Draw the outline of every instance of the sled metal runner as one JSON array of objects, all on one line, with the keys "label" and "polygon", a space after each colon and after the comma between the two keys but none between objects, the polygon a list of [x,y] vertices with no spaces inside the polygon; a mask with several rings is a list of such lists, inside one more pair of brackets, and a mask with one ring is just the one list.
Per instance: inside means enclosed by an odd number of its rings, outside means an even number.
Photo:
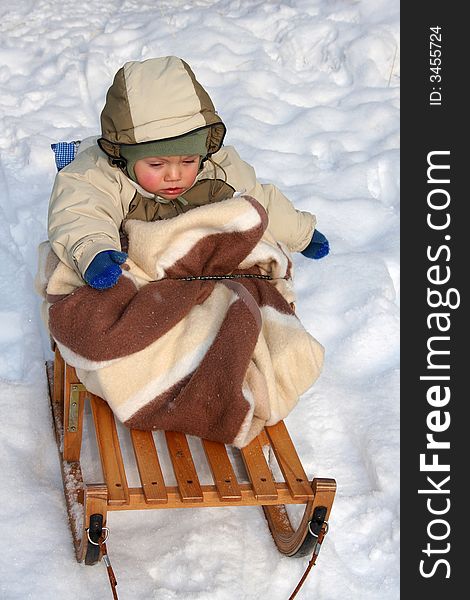
[{"label": "sled metal runner", "polygon": [[[334,499],[336,484],[334,479],[318,478],[309,481],[283,421],[265,428],[249,445],[240,450],[249,479],[248,483],[238,481],[224,444],[201,439],[214,484],[201,485],[186,435],[176,432],[164,432],[177,486],[167,486],[151,431],[129,430],[141,486],[129,487],[113,413],[105,401],[88,391],[80,382],[73,367],[66,364],[56,347],[54,360],[47,363],[50,396],[56,439],[60,456],[65,495],[77,561],[92,565],[100,559],[99,546],[90,542],[88,536],[106,526],[107,512],[118,510],[192,508],[226,506],[262,506],[270,531],[280,552],[289,556],[310,554],[316,543],[316,536],[312,534],[312,523],[327,522]],[[83,426],[84,405],[87,398],[90,403],[103,474],[104,482],[84,482],[80,461]],[[267,443],[272,449],[284,478],[281,482],[275,479],[262,450]],[[291,524],[285,507],[290,504],[305,505],[303,516],[296,529]]]}]

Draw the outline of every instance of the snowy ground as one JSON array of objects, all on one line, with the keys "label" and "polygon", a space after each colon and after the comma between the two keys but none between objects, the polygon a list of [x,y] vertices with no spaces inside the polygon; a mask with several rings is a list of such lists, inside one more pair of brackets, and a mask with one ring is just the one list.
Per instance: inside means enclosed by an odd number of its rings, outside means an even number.
[{"label": "snowy ground", "polygon": [[[316,213],[320,230],[329,238],[333,252],[320,262],[295,255],[298,315],[326,348],[326,364],[321,378],[286,420],[308,474],[336,478],[339,489],[331,517],[331,527],[316,567],[298,597],[325,600],[396,600],[399,596],[399,408],[398,401],[399,171],[399,3],[395,0],[204,0],[190,1],[110,0],[26,0],[13,3],[0,0],[0,461],[0,523],[4,548],[0,561],[0,599],[111,598],[103,565],[88,568],[75,562],[62,493],[58,459],[51,426],[43,365],[49,353],[33,287],[37,245],[46,238],[47,204],[55,172],[50,143],[96,135],[105,92],[116,70],[127,60],[174,54],[187,60],[212,97],[229,130],[225,143],[235,145],[243,158],[254,165],[261,180],[275,182],[298,207]],[[111,514],[109,548],[118,579],[120,600],[178,600],[287,599],[306,566],[306,559],[285,558],[277,552],[259,509],[214,509]]]}]

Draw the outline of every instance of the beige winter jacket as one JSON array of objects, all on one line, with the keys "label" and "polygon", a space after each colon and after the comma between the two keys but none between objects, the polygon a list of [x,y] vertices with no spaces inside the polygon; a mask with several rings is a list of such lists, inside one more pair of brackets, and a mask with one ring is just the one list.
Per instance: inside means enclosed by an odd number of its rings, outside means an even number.
[{"label": "beige winter jacket", "polygon": [[[108,92],[105,106],[101,115],[102,137],[98,140],[90,138],[82,142],[79,153],[71,163],[57,174],[50,200],[48,230],[50,243],[58,257],[82,275],[96,255],[103,250],[120,249],[120,227],[125,218],[152,220],[171,217],[202,204],[223,200],[238,192],[254,197],[266,208],[269,218],[269,228],[276,239],[286,244],[290,251],[302,251],[310,242],[316,222],[313,214],[296,210],[289,200],[273,185],[258,182],[253,168],[241,159],[233,147],[222,145],[225,127],[206,92],[196,80],[189,66],[178,57],[166,57],[140,62],[126,63],[118,72]],[[120,153],[121,144],[133,144],[179,136],[203,127],[208,129],[208,158],[191,189],[184,194],[182,202],[168,201],[148,193],[128,177]]]}]

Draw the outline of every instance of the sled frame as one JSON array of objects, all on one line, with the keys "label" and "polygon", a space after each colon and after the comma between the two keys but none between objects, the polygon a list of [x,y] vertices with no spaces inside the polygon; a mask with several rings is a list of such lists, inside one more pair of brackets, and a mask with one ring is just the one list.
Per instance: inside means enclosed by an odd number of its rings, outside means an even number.
[{"label": "sled frame", "polygon": [[[177,486],[166,485],[151,431],[129,430],[141,484],[138,488],[128,486],[114,415],[104,400],[88,391],[78,378],[74,368],[66,364],[56,346],[54,360],[46,363],[54,428],[59,454],[66,502],[77,561],[92,565],[100,559],[99,550],[88,541],[87,529],[92,530],[99,518],[99,527],[106,527],[107,512],[118,510],[189,508],[228,506],[261,506],[278,551],[288,556],[309,554],[316,542],[316,536],[312,535],[311,521],[328,521],[336,490],[336,480],[328,478],[314,478],[309,482],[284,422],[264,428],[260,435],[240,451],[249,479],[248,483],[238,481],[224,444],[201,439],[214,484],[201,485],[186,436],[178,432],[164,432],[165,438]],[[83,427],[84,403],[90,401],[103,474],[105,482],[84,482],[80,461]],[[276,481],[263,452],[264,445],[270,445],[285,480]],[[305,505],[303,516],[297,528],[292,527],[285,507],[290,504]]]}]

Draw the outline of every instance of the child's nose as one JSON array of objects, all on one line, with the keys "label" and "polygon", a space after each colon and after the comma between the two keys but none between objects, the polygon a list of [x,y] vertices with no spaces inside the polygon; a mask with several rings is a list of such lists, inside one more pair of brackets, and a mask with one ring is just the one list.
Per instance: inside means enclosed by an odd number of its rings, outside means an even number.
[{"label": "child's nose", "polygon": [[179,166],[180,165],[170,165],[168,169],[166,176],[167,181],[177,181],[181,179],[181,170]]}]

